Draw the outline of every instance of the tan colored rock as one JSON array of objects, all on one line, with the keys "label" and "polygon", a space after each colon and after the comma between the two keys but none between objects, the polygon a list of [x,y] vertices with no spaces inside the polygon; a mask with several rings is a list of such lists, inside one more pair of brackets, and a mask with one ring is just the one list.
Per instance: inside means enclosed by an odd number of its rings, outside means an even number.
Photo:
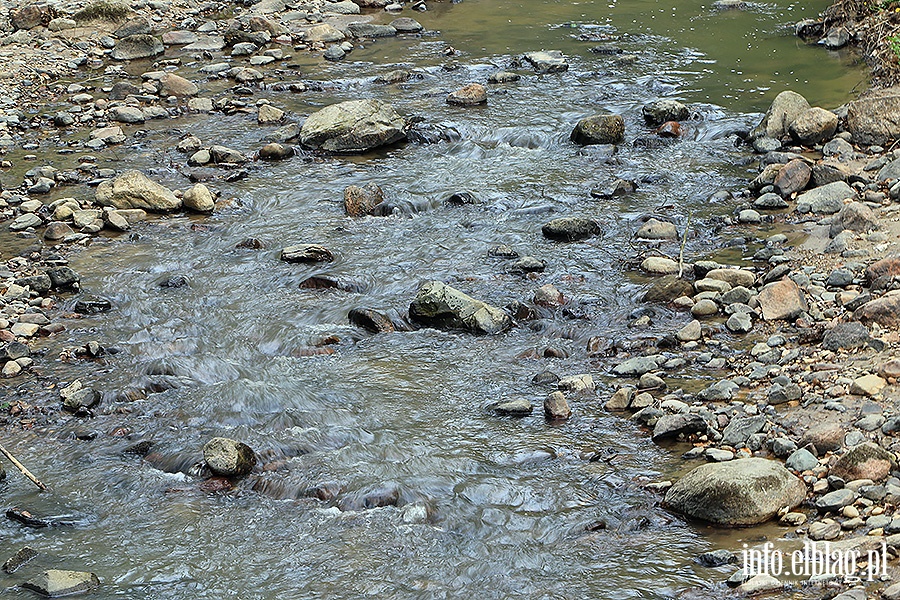
[{"label": "tan colored rock", "polygon": [[753,287],[756,280],[755,274],[750,271],[742,269],[713,269],[706,274],[706,278],[711,279],[715,279],[727,282],[732,287],[742,286],[749,288]]},{"label": "tan colored rock", "polygon": [[804,294],[793,280],[785,278],[779,281],[769,284],[762,288],[757,296],[764,319],[768,321],[779,320],[793,320],[809,308]]},{"label": "tan colored rock", "polygon": [[152,181],[139,171],[135,170],[129,170],[112,180],[105,181],[97,187],[95,198],[97,203],[102,206],[111,206],[118,209],[125,209],[138,208],[153,212],[169,212],[181,208],[181,201],[167,188],[157,183]]},{"label": "tan colored rock", "polygon": [[181,76],[171,73],[165,73],[159,81],[160,88],[159,95],[163,97],[172,96],[176,96],[180,97],[187,96],[194,96],[199,93],[199,89],[196,84]]},{"label": "tan colored rock", "polygon": [[208,188],[203,183],[198,183],[183,193],[183,204],[185,208],[197,212],[202,212],[206,213],[214,211],[215,206],[215,202],[212,194]]},{"label": "tan colored rock", "polygon": [[854,379],[851,385],[850,392],[851,394],[867,396],[874,396],[886,386],[887,382],[878,375],[870,374]]}]

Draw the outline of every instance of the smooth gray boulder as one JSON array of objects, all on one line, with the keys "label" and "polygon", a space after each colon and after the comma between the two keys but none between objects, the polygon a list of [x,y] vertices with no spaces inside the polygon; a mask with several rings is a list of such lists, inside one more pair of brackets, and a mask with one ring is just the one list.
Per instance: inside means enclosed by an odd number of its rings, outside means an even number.
[{"label": "smooth gray boulder", "polygon": [[684,476],[670,488],[665,497],[665,505],[675,511],[690,517],[706,521],[720,526],[733,527],[749,526],[769,520],[783,507],[794,508],[806,498],[807,490],[805,484],[778,462],[759,458],[748,458],[719,463],[711,463],[697,467]]},{"label": "smooth gray boulder", "polygon": [[425,325],[443,328],[463,329],[474,333],[495,334],[503,332],[512,325],[511,318],[503,310],[471,297],[439,281],[431,281],[424,284],[419,290],[409,309],[410,319]]},{"label": "smooth gray boulder", "polygon": [[346,154],[361,153],[382,146],[398,142],[406,138],[408,125],[405,119],[394,110],[392,106],[377,100],[368,99],[348,101],[328,106],[310,115],[301,127],[300,140],[304,146],[328,152]]},{"label": "smooth gray boulder", "polygon": [[810,108],[808,101],[798,93],[791,91],[783,91],[777,95],[760,123],[751,133],[752,139],[765,138],[781,139],[788,134],[790,125],[796,120],[798,116]]},{"label": "smooth gray boulder", "polygon": [[859,144],[874,144],[887,146],[895,140],[900,138],[900,86],[877,90],[872,90],[864,94],[857,100],[848,103],[845,129],[851,134],[853,142]]},{"label": "smooth gray boulder", "polygon": [[845,181],[836,181],[808,191],[800,195],[797,199],[797,211],[801,213],[811,212],[817,214],[833,214],[838,212],[843,208],[845,199],[857,197],[855,192]]}]

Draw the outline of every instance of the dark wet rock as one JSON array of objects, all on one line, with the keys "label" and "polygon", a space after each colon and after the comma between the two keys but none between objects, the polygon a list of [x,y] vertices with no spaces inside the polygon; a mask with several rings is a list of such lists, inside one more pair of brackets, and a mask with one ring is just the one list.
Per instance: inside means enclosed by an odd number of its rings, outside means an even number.
[{"label": "dark wet rock", "polygon": [[533,408],[532,403],[526,399],[513,399],[515,400],[505,401],[498,404],[494,407],[494,411],[499,415],[503,416],[522,417],[532,414]]},{"label": "dark wet rock", "polygon": [[352,37],[359,38],[379,38],[396,36],[398,32],[395,28],[389,25],[383,25],[361,22],[350,23],[347,27],[347,31]]},{"label": "dark wet rock", "polygon": [[782,196],[776,193],[767,193],[762,195],[754,201],[754,207],[765,210],[780,210],[788,207],[788,203],[782,198]]},{"label": "dark wet rock", "polygon": [[76,272],[69,267],[57,267],[46,270],[46,275],[50,278],[52,288],[57,289],[75,289],[79,287],[80,277]]},{"label": "dark wet rock", "polygon": [[0,348],[0,360],[9,361],[15,361],[21,358],[30,356],[31,351],[27,344],[15,341],[12,341],[1,347]]},{"label": "dark wet rock", "polygon": [[137,170],[129,170],[114,179],[102,182],[97,188],[95,195],[96,202],[102,206],[111,206],[117,209],[132,209],[137,208],[154,212],[167,212],[175,210],[181,207],[182,203],[170,190],[159,184],[148,179],[144,174]]},{"label": "dark wet rock", "polygon": [[894,295],[888,295],[868,302],[856,309],[853,314],[853,318],[867,325],[876,324],[888,328],[897,329],[900,325],[900,296]]},{"label": "dark wet rock", "polygon": [[449,94],[446,101],[450,104],[462,106],[469,106],[483,104],[487,102],[487,91],[483,85],[476,83],[471,83]]},{"label": "dark wet rock", "polygon": [[45,274],[39,274],[41,275],[30,276],[16,279],[15,282],[18,286],[28,287],[32,290],[40,294],[44,294],[50,290],[52,286],[52,282],[49,276]]},{"label": "dark wet rock", "polygon": [[809,104],[803,96],[793,91],[783,91],[776,96],[760,123],[751,134],[752,139],[764,137],[780,139],[788,134],[788,128],[799,115],[810,108]]},{"label": "dark wet rock", "polygon": [[659,99],[648,104],[642,107],[642,115],[646,123],[651,126],[656,127],[668,121],[682,121],[690,118],[690,111],[687,106],[676,100],[668,99]]},{"label": "dark wet rock", "polygon": [[707,433],[708,429],[706,422],[700,415],[692,413],[680,414],[667,414],[660,417],[655,426],[652,435],[652,440],[657,441],[677,438],[682,435],[687,435],[698,433],[702,435]]},{"label": "dark wet rock", "polygon": [[883,480],[889,475],[895,463],[893,454],[873,443],[867,442],[851,448],[839,458],[831,470],[831,474],[848,481],[860,479],[870,479],[876,482]]},{"label": "dark wet rock", "polygon": [[779,320],[793,320],[809,308],[804,294],[793,280],[785,278],[780,281],[768,284],[762,288],[757,296],[763,318],[768,321]]},{"label": "dark wet rock", "polygon": [[31,528],[40,529],[50,527],[54,525],[51,519],[39,517],[26,510],[15,507],[12,507],[6,510],[5,515],[9,520],[14,521]]},{"label": "dark wet rock", "polygon": [[351,511],[368,510],[391,506],[397,506],[400,501],[400,489],[395,485],[387,485],[367,491],[346,496],[337,504],[341,511]]},{"label": "dark wet rock", "polygon": [[379,312],[369,309],[361,309],[357,308],[349,311],[348,318],[351,323],[369,331],[375,333],[387,333],[395,331],[395,326],[389,317]]},{"label": "dark wet rock", "polygon": [[441,282],[432,281],[422,285],[409,309],[409,318],[425,325],[441,328],[461,328],[475,333],[496,334],[508,329],[512,324],[510,317],[500,309],[473,298]]},{"label": "dark wet rock", "polygon": [[858,99],[848,103],[845,129],[850,132],[854,143],[871,145],[876,144],[886,146],[900,138],[900,88],[895,87],[871,91],[865,93]]},{"label": "dark wet rock", "polygon": [[109,56],[116,60],[131,60],[156,56],[163,53],[165,48],[161,41],[153,36],[146,34],[137,34],[122,38],[118,41]]},{"label": "dark wet rock", "polygon": [[291,157],[294,155],[294,151],[293,147],[276,142],[265,144],[259,151],[259,157],[264,160],[283,160]]},{"label": "dark wet rock", "polygon": [[95,297],[89,297],[77,301],[75,305],[75,311],[82,314],[95,314],[111,310],[112,306],[111,302],[107,299]]},{"label": "dark wet rock", "polygon": [[635,192],[638,187],[636,181],[621,179],[617,179],[601,187],[591,189],[590,194],[592,197],[602,199],[609,199]]},{"label": "dark wet rock", "polygon": [[673,485],[665,496],[665,504],[677,512],[721,526],[749,526],[769,520],[782,508],[798,506],[806,497],[806,486],[778,462],[759,458],[750,458],[718,463],[711,463],[695,468]]},{"label": "dark wet rock", "polygon": [[746,443],[750,436],[761,431],[766,423],[766,417],[762,415],[734,418],[723,431],[722,443],[729,446],[738,447]]},{"label": "dark wet rock", "polygon": [[45,241],[52,242],[61,240],[68,236],[73,234],[74,232],[68,224],[63,222],[53,222],[48,223],[43,236]]},{"label": "dark wet rock", "polygon": [[797,199],[797,211],[801,213],[811,212],[815,214],[833,214],[839,212],[844,206],[844,199],[855,198],[857,193],[844,181],[837,181],[808,191],[800,195]]},{"label": "dark wet rock", "polygon": [[857,349],[867,346],[871,338],[868,328],[860,322],[843,322],[837,324],[825,333],[822,343],[824,348],[828,350],[835,351],[842,349]]},{"label": "dark wet rock", "polygon": [[63,407],[69,411],[76,412],[87,410],[99,404],[101,397],[101,393],[91,388],[80,387],[77,389],[69,389],[73,386],[60,391],[63,402]]},{"label": "dark wet rock", "polygon": [[642,302],[666,303],[683,296],[692,296],[694,291],[691,283],[674,275],[667,275],[657,279],[647,291],[642,298]]},{"label": "dark wet rock", "polygon": [[11,557],[5,561],[2,567],[3,571],[9,574],[13,573],[26,564],[38,556],[38,552],[27,546],[20,549]]},{"label": "dark wet rock", "polygon": [[337,289],[349,292],[357,293],[361,293],[366,290],[366,286],[362,283],[350,280],[339,279],[326,275],[312,276],[304,280],[299,284],[299,288],[306,289]]},{"label": "dark wet rock", "polygon": [[539,385],[550,385],[555,386],[560,380],[559,376],[549,371],[544,371],[537,374],[532,378],[532,383]]},{"label": "dark wet rock", "polygon": [[813,107],[799,114],[793,122],[789,124],[788,130],[792,138],[796,143],[807,146],[814,146],[825,142],[833,137],[838,125],[838,116],[832,112],[818,107]]},{"label": "dark wet rock", "polygon": [[328,106],[310,115],[301,127],[300,140],[306,146],[334,153],[361,153],[377,147],[394,143],[406,138],[407,122],[389,105],[376,100],[354,100]]},{"label": "dark wet rock", "polygon": [[600,225],[592,219],[580,217],[565,217],[552,220],[542,227],[542,234],[547,238],[560,241],[572,241],[584,239],[601,233]]},{"label": "dark wet rock", "polygon": [[530,52],[523,55],[524,60],[533,66],[535,71],[539,73],[552,73],[568,71],[569,65],[564,55],[560,51],[553,50],[547,51]]},{"label": "dark wet rock", "polygon": [[833,491],[826,494],[815,501],[815,505],[818,511],[822,513],[837,511],[846,506],[853,504],[859,496],[855,491],[846,488]]},{"label": "dark wet rock", "polygon": [[242,476],[248,474],[257,463],[257,457],[249,446],[241,442],[229,438],[215,437],[208,441],[203,448],[204,460],[212,472],[220,476],[229,477]]},{"label": "dark wet rock", "polygon": [[100,587],[100,581],[96,574],[85,572],[50,569],[41,573],[21,585],[22,588],[31,590],[48,597],[54,598],[85,593]]},{"label": "dark wet rock", "polygon": [[459,205],[472,204],[478,204],[479,201],[475,194],[470,191],[460,191],[452,194],[446,199],[446,203]]},{"label": "dark wet rock", "polygon": [[729,550],[725,549],[721,549],[713,551],[707,552],[701,554],[696,557],[696,561],[702,566],[710,568],[719,567],[728,564],[732,564],[737,562],[737,556]]},{"label": "dark wet rock", "polygon": [[596,115],[579,120],[569,137],[576,144],[584,145],[607,144],[616,144],[624,141],[625,127],[623,118],[619,115]]},{"label": "dark wet rock", "polygon": [[293,263],[326,262],[330,262],[334,260],[334,256],[331,251],[322,246],[314,244],[299,244],[286,247],[281,251],[280,258],[283,261]]},{"label": "dark wet rock", "polygon": [[776,189],[781,195],[786,197],[796,192],[801,191],[807,187],[812,177],[812,169],[803,159],[793,159],[780,169],[773,183]]},{"label": "dark wet rock", "polygon": [[490,75],[488,78],[488,84],[497,84],[512,83],[520,80],[520,75],[510,72],[500,71]]},{"label": "dark wet rock", "polygon": [[828,30],[824,38],[820,42],[824,47],[830,50],[834,50],[842,48],[848,44],[851,36],[849,30],[845,27],[840,26],[838,27],[834,27]]}]

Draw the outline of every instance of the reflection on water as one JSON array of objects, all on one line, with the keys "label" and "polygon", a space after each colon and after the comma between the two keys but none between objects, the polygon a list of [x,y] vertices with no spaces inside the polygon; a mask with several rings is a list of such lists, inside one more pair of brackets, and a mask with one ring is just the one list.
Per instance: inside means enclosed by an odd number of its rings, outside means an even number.
[{"label": "reflection on water", "polygon": [[[707,235],[689,239],[688,253],[706,252],[716,244],[711,217],[732,207],[707,200],[715,190],[738,187],[747,167],[733,133],[751,128],[770,96],[798,78],[811,102],[832,105],[844,101],[860,73],[786,35],[782,26],[818,9],[814,6],[753,4],[743,12],[720,12],[696,3],[472,2],[459,6],[440,2],[418,18],[440,38],[382,41],[354,51],[349,62],[324,66],[329,91],[290,95],[260,92],[297,117],[334,100],[380,96],[437,129],[454,133],[444,142],[405,145],[367,157],[249,165],[246,180],[212,183],[231,203],[209,218],[166,217],[135,228],[134,235],[98,240],[72,262],[88,291],[111,299],[116,310],[84,319],[54,344],[73,344],[97,337],[124,350],[106,363],[63,368],[47,358],[46,372],[68,378],[75,372],[107,392],[101,417],[83,422],[61,420],[40,435],[13,432],[3,441],[55,490],[39,496],[14,472],[3,490],[5,501],[47,515],[76,514],[74,525],[34,531],[3,521],[0,558],[27,544],[58,559],[51,565],[90,568],[107,584],[96,597],[159,598],[342,598],[571,597],[664,598],[725,575],[694,566],[692,555],[729,540],[711,540],[660,509],[641,485],[676,469],[678,450],[656,448],[632,423],[602,411],[609,359],[586,356],[587,339],[597,336],[608,346],[673,330],[680,317],[657,308],[649,330],[628,330],[628,315],[643,284],[622,272],[640,216],[657,212],[683,225],[689,216]],[[430,330],[372,335],[349,325],[346,314],[354,308],[404,312],[422,281],[439,279],[498,306],[529,300],[537,286],[553,282],[570,301],[566,309],[497,337],[473,337]],[[515,85],[492,87],[487,107],[469,110],[444,105],[446,92],[509,65],[514,54],[542,47],[561,49],[570,56],[570,71],[552,76],[527,75]],[[260,454],[265,468],[230,490],[198,486],[200,447],[216,434],[242,439]],[[148,127],[140,145],[102,155],[103,166],[137,165],[173,188],[189,185],[174,167],[186,159],[172,150],[173,130]],[[599,395],[571,398],[574,417],[563,425],[548,426],[539,410],[547,389],[530,383],[544,369],[563,375],[591,372],[600,385]],[[640,120],[640,106],[663,94],[691,101],[697,113],[680,142],[640,143],[651,134]],[[179,124],[205,141],[253,152],[267,131],[245,115],[215,116]],[[574,147],[567,137],[578,117],[606,110],[624,114],[628,139],[616,149]],[[346,219],[340,206],[344,186],[372,181],[381,184],[397,213],[387,218]],[[550,243],[539,234],[542,223],[562,214],[593,217],[604,226],[600,236],[575,244]],[[323,243],[337,258],[324,267],[279,262],[279,248],[296,243]],[[508,262],[488,253],[498,243],[548,262],[546,272],[534,278],[509,273]],[[398,64],[419,64],[421,76],[401,86],[377,86],[371,79]],[[539,409],[524,419],[497,418],[490,409],[496,401],[525,397]],[[638,192],[611,200],[592,199],[589,190],[619,177],[638,182]],[[362,292],[298,288],[301,280],[323,274],[361,283]],[[461,189],[473,192],[480,204],[450,207],[442,200]],[[158,392],[132,401],[117,400],[114,392],[139,387]],[[447,43],[461,51],[456,70],[441,70]],[[615,46],[636,59],[589,51],[599,44]],[[250,236],[263,242],[261,251],[234,247]],[[174,276],[184,276],[181,287],[159,286]],[[539,358],[549,346],[567,358]],[[0,578],[6,586],[21,581],[19,574]],[[328,340],[332,354],[312,352]]]}]

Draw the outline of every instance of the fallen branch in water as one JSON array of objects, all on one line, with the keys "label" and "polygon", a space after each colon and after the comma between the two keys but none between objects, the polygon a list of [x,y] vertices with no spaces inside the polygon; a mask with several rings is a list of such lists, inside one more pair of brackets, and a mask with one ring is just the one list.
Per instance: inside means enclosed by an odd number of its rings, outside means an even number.
[{"label": "fallen branch in water", "polygon": [[47,486],[39,480],[20,462],[7,450],[0,444],[0,452],[11,462],[29,479],[39,488],[46,491],[48,490]]},{"label": "fallen branch in water", "polygon": [[679,253],[679,258],[678,263],[679,267],[678,278],[682,278],[683,274],[684,266],[684,261],[683,261],[686,242],[691,221],[691,216],[689,213],[685,228],[683,237]]}]

